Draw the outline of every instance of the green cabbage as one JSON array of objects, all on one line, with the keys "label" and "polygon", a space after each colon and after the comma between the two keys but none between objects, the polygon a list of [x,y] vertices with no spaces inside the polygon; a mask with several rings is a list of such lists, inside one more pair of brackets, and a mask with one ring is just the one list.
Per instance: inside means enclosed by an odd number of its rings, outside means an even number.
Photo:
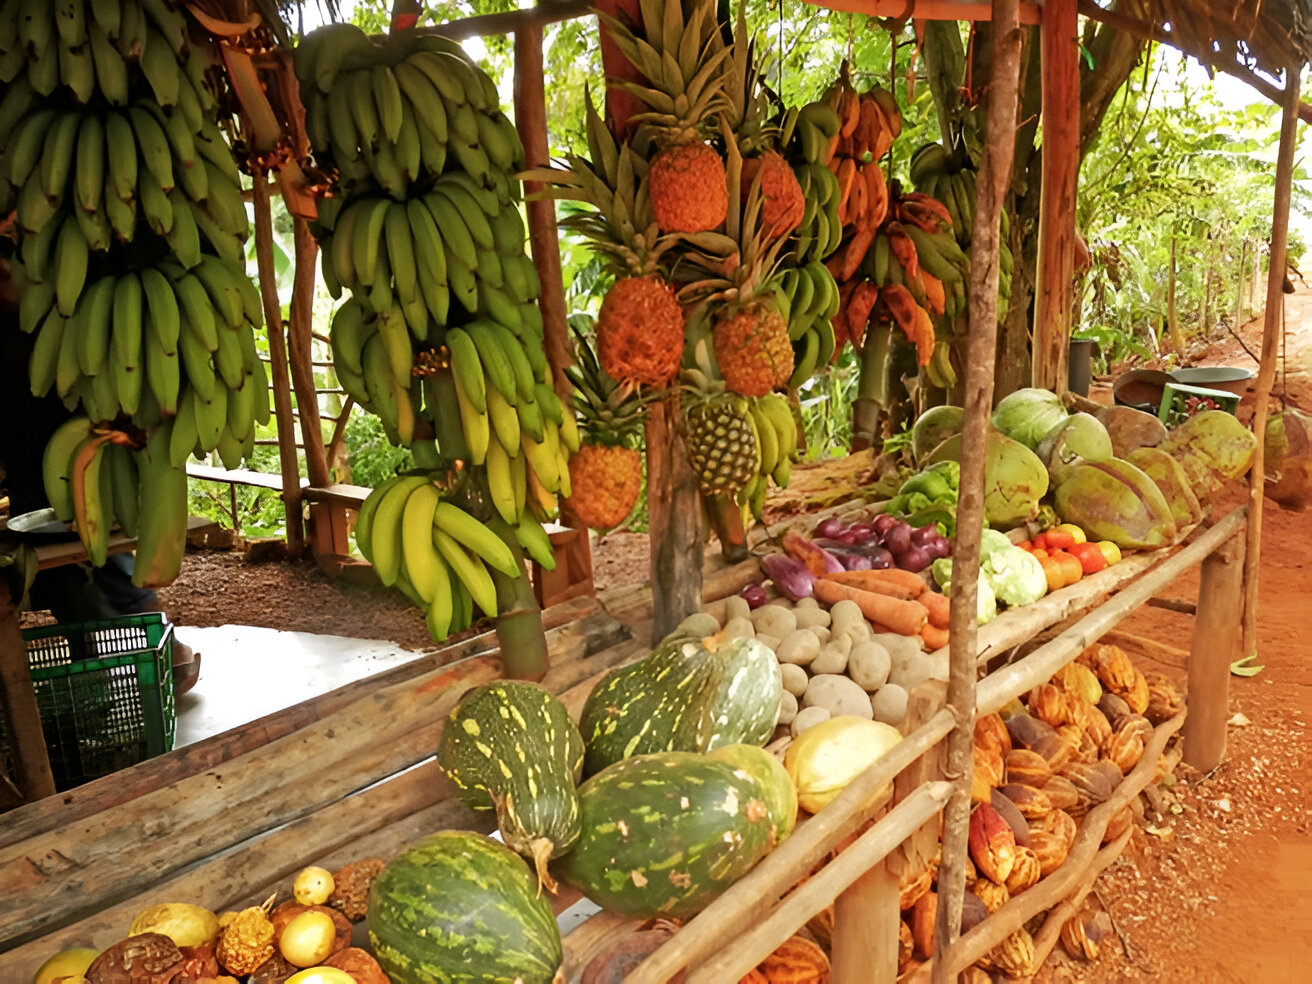
[{"label": "green cabbage", "polygon": [[[997,606],[995,592],[981,569],[977,591],[977,620],[980,625],[986,624],[997,616]],[[934,561],[931,567],[931,572],[936,582],[945,594],[950,593],[952,562],[949,558],[941,558]]]}]

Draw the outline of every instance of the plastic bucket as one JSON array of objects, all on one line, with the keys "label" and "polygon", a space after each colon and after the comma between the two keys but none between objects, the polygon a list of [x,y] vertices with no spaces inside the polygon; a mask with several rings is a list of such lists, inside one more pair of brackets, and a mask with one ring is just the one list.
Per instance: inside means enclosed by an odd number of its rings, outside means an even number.
[{"label": "plastic bucket", "polygon": [[1092,358],[1096,343],[1093,339],[1071,338],[1069,345],[1068,378],[1068,389],[1081,396],[1088,396],[1092,375]]}]

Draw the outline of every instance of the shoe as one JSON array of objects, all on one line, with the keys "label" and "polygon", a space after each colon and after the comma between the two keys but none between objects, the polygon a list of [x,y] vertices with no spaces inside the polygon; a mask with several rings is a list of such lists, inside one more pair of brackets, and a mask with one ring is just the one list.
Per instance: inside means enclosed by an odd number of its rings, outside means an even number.
[{"label": "shoe", "polygon": [[200,673],[201,656],[184,644],[175,643],[173,657],[172,674],[173,678],[175,699],[184,695],[194,688],[199,679]]}]

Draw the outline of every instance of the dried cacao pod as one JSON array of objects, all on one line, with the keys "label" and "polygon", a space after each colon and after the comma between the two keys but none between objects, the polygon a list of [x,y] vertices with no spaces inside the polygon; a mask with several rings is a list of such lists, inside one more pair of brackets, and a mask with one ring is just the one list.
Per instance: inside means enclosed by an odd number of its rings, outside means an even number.
[{"label": "dried cacao pod", "polygon": [[1051,680],[1052,684],[1067,693],[1081,698],[1086,704],[1096,705],[1102,695],[1102,687],[1095,673],[1087,666],[1077,662],[1069,664],[1054,674]]},{"label": "dried cacao pod", "polygon": [[1112,727],[1105,714],[1097,707],[1091,706],[1086,710],[1085,731],[1100,749],[1109,738],[1112,732]]},{"label": "dried cacao pod", "polygon": [[926,864],[918,873],[913,876],[904,875],[900,881],[899,890],[899,911],[905,911],[913,907],[916,903],[930,888],[933,882],[935,871],[930,865]]},{"label": "dried cacao pod", "polygon": [[351,923],[363,921],[367,912],[367,898],[371,885],[384,866],[384,862],[376,858],[368,858],[349,863],[333,873],[334,888],[326,904],[342,913]]},{"label": "dried cacao pod", "polygon": [[902,919],[899,923],[898,968],[899,976],[905,972],[913,958],[914,950],[914,940],[911,928],[906,921]]},{"label": "dried cacao pod", "polygon": [[157,933],[142,933],[122,940],[100,953],[87,969],[85,977],[90,984],[171,984],[182,973],[185,957],[169,936]]},{"label": "dried cacao pod", "polygon": [[1109,822],[1102,839],[1102,844],[1107,844],[1119,837],[1132,826],[1134,819],[1132,808],[1127,806],[1115,815]]},{"label": "dried cacao pod", "polygon": [[972,965],[959,975],[958,984],[992,984],[992,977],[987,971],[976,965]]},{"label": "dried cacao pod", "polygon": [[1184,698],[1180,690],[1170,678],[1159,672],[1144,673],[1149,695],[1147,708],[1142,712],[1152,724],[1159,724],[1175,716],[1184,709]]},{"label": "dried cacao pod", "polygon": [[1006,725],[1012,741],[1013,749],[1019,748],[1037,750],[1036,746],[1055,736],[1055,728],[1029,713],[1015,715],[1006,721]]},{"label": "dried cacao pod", "polygon": [[343,913],[326,905],[316,906],[305,905],[289,900],[276,907],[270,914],[270,920],[273,924],[275,942],[280,939],[285,928],[295,917],[309,911],[323,912],[333,920],[335,931],[335,936],[333,953],[339,952],[350,945],[353,931],[351,922]]},{"label": "dried cacao pod", "polygon": [[1091,763],[1097,760],[1101,753],[1101,747],[1087,731],[1082,731],[1080,745],[1072,755],[1071,761],[1076,762]]},{"label": "dried cacao pod", "polygon": [[972,748],[973,769],[972,776],[972,802],[988,802],[990,789],[1002,782],[1004,765],[1001,751],[984,749],[977,745]]},{"label": "dried cacao pod", "polygon": [[[644,930],[634,931],[607,945],[590,960],[583,972],[581,979],[582,984],[618,984],[642,962],[669,939],[669,933],[661,930]],[[685,979],[686,975],[682,970],[672,979],[681,982]]]},{"label": "dried cacao pod", "polygon": [[976,747],[996,751],[1001,759],[1012,749],[1011,739],[1005,723],[999,714],[994,713],[976,719],[973,742]]},{"label": "dried cacao pod", "polygon": [[1000,787],[1000,792],[1015,805],[1020,813],[1027,821],[1040,820],[1053,810],[1052,803],[1046,793],[1039,789],[1021,784],[1008,784]]},{"label": "dried cacao pod", "polygon": [[989,803],[999,814],[1011,829],[1015,838],[1017,845],[1023,846],[1028,843],[1028,821],[1013,802],[999,790],[995,789],[992,793]]},{"label": "dried cacao pod", "polygon": [[1005,765],[1005,783],[1018,783],[1040,788],[1045,785],[1052,773],[1045,758],[1038,753],[1025,749],[1015,749],[1006,756]]},{"label": "dried cacao pod", "polygon": [[961,933],[968,932],[985,919],[990,913],[982,901],[973,892],[967,891],[963,896],[961,927]]},{"label": "dried cacao pod", "polygon": [[282,984],[299,970],[289,962],[279,953],[275,952],[273,956],[254,971],[248,979],[248,984]]},{"label": "dried cacao pod", "polygon": [[914,953],[923,959],[927,959],[933,954],[937,904],[937,894],[932,891],[927,893],[918,900],[911,912],[911,933],[914,945]]},{"label": "dried cacao pod", "polygon": [[1072,782],[1064,776],[1058,775],[1049,777],[1041,788],[1049,800],[1051,808],[1057,810],[1065,810],[1076,805],[1080,802],[1080,794]]},{"label": "dried cacao pod", "polygon": [[976,806],[971,816],[968,840],[970,855],[980,873],[986,877],[1000,884],[1004,884],[1015,861],[1016,843],[1012,829],[993,807],[987,803]]},{"label": "dried cacao pod", "polygon": [[1063,864],[1069,852],[1069,846],[1061,835],[1040,829],[1030,831],[1030,849],[1038,860],[1041,877],[1049,875]]},{"label": "dried cacao pod", "polygon": [[1081,913],[1065,921],[1060,932],[1060,938],[1065,949],[1072,958],[1092,961],[1097,959],[1099,955],[1099,946],[1090,939],[1086,931],[1084,919]]},{"label": "dried cacao pod", "polygon": [[1091,668],[1097,676],[1104,688],[1118,693],[1131,685],[1134,675],[1137,671],[1127,653],[1118,646],[1104,644],[1094,644],[1082,652],[1078,660]]},{"label": "dried cacao pod", "polygon": [[1084,730],[1077,725],[1068,723],[1061,726],[1057,729],[1057,737],[1069,747],[1072,759],[1079,750],[1083,742]]},{"label": "dried cacao pod", "polygon": [[1099,702],[1098,707],[1106,717],[1110,725],[1114,728],[1120,718],[1132,712],[1125,700],[1113,693],[1105,692]]},{"label": "dried cacao pod", "polygon": [[1041,829],[1061,837],[1065,843],[1068,851],[1073,845],[1077,832],[1077,825],[1071,815],[1063,810],[1055,809],[1042,821]]},{"label": "dried cacao pod", "polygon": [[323,961],[323,965],[342,970],[351,976],[357,984],[390,984],[390,980],[376,960],[368,951],[355,947],[346,947],[336,952]]},{"label": "dried cacao pod", "polygon": [[1116,689],[1115,693],[1124,699],[1132,712],[1136,714],[1143,714],[1147,709],[1150,698],[1149,686],[1143,674],[1136,667],[1129,683],[1124,689]]},{"label": "dried cacao pod", "polygon": [[1000,972],[1009,978],[1021,978],[1030,976],[1035,956],[1034,944],[1031,935],[1022,927],[1013,932],[1009,937],[978,961],[986,967]]},{"label": "dried cacao pod", "polygon": [[744,977],[740,978],[738,984],[769,984],[768,978],[765,975],[759,968],[752,968]]},{"label": "dried cacao pod", "polygon": [[1009,892],[1013,897],[1037,883],[1042,875],[1039,859],[1032,848],[1018,847],[1016,853],[1016,859],[1006,883]]},{"label": "dried cacao pod", "polygon": [[1066,703],[1063,693],[1053,684],[1040,684],[1032,689],[1027,697],[1026,704],[1030,715],[1055,728],[1067,723]]},{"label": "dried cacao pod", "polygon": [[236,977],[252,973],[274,954],[276,934],[264,907],[252,906],[238,913],[223,927],[216,949],[216,955],[221,966]]},{"label": "dried cacao pod", "polygon": [[1151,724],[1144,718],[1132,715],[1122,718],[1121,723],[1103,749],[1104,757],[1118,768],[1122,774],[1128,773],[1138,764],[1144,752],[1146,742],[1153,732]]},{"label": "dried cacao pod", "polygon": [[1044,739],[1032,749],[1044,757],[1050,772],[1057,772],[1072,759],[1073,747],[1070,741],[1062,738],[1055,733],[1050,737]]},{"label": "dried cacao pod", "polygon": [[801,936],[795,935],[786,940],[759,964],[758,968],[764,975],[768,984],[828,984],[830,977],[830,964],[828,956],[816,943]]},{"label": "dried cacao pod", "polygon": [[990,914],[997,911],[1010,900],[1010,894],[1005,885],[993,882],[987,879],[979,879],[973,888],[972,893],[977,896]]},{"label": "dried cacao pod", "polygon": [[1106,771],[1101,766],[1105,763],[1101,762],[1091,764],[1079,763],[1070,763],[1060,773],[1070,780],[1081,796],[1081,802],[1086,812],[1092,806],[1103,802],[1111,795],[1119,781],[1119,771],[1112,767],[1118,773],[1118,778],[1114,781],[1110,779]]},{"label": "dried cacao pod", "polygon": [[222,973],[215,955],[215,944],[210,943],[194,947],[179,947],[184,959],[183,966],[180,975],[181,979],[190,981],[205,978],[218,978]]}]

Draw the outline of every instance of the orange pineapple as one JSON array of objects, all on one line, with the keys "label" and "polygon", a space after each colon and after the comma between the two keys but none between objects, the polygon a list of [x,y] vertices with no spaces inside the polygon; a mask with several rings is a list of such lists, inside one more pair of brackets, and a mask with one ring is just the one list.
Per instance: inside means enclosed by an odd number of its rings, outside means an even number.
[{"label": "orange pineapple", "polygon": [[776,311],[762,305],[754,305],[749,308],[719,320],[714,326],[713,341],[715,356],[722,376],[728,389],[743,396],[762,396],[786,384],[794,369],[794,354],[785,319]]}]

